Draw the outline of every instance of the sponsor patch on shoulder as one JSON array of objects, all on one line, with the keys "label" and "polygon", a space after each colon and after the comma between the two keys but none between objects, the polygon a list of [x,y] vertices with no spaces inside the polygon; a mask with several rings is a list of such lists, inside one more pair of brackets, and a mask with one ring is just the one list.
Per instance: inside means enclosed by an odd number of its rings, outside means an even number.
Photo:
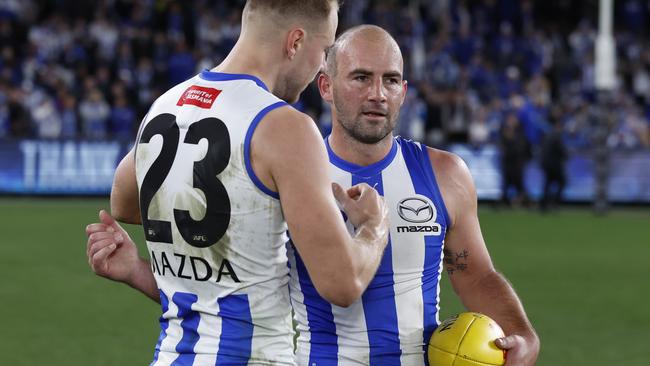
[{"label": "sponsor patch on shoulder", "polygon": [[193,85],[186,89],[185,91],[177,102],[177,106],[182,106],[188,104],[207,109],[211,108],[213,103],[221,92],[221,90]]}]

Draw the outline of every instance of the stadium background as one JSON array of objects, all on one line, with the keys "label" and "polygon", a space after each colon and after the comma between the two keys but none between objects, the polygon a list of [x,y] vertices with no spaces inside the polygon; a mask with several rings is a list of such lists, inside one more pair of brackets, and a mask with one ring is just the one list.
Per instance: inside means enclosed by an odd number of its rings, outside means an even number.
[{"label": "stadium background", "polygon": [[[614,2],[618,87],[608,95],[606,107],[594,83],[594,46],[597,24],[597,1],[388,1],[350,0],[342,7],[339,30],[361,23],[376,23],[390,30],[403,49],[410,90],[401,114],[397,133],[461,154],[471,168],[483,203],[480,212],[483,231],[496,266],[511,279],[543,341],[538,365],[646,365],[650,359],[647,343],[650,321],[646,314],[650,250],[650,150],[650,50],[650,1],[622,0]],[[4,322],[0,329],[0,349],[4,365],[117,365],[149,363],[157,334],[158,306],[124,286],[94,277],[86,264],[84,226],[95,220],[98,209],[108,207],[107,196],[115,165],[131,145],[139,122],[153,99],[168,87],[218,63],[237,40],[242,1],[137,1],[1,0],[0,5],[0,191],[5,197],[0,198],[0,306]],[[540,166],[545,140],[555,120],[562,124],[562,140],[570,154],[565,167],[569,178],[563,200],[580,205],[565,205],[541,214],[538,209],[544,176]],[[511,147],[502,136],[504,121],[511,119],[521,126],[517,147],[524,165],[525,196],[502,188],[501,153]],[[329,115],[312,84],[296,106],[313,116],[324,134],[329,130]],[[613,205],[608,213],[592,214],[591,204],[598,198],[599,153],[608,157],[606,194]],[[443,318],[462,309],[446,282],[441,296]],[[138,227],[128,227],[135,240],[144,242]]]}]

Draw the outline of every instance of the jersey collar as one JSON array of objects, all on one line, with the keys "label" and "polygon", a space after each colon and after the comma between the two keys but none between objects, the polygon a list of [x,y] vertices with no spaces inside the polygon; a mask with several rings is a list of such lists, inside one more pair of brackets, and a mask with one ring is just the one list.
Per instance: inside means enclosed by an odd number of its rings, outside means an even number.
[{"label": "jersey collar", "polygon": [[375,175],[379,173],[391,163],[397,154],[398,145],[393,137],[391,149],[384,158],[377,162],[367,166],[361,166],[347,161],[336,155],[329,143],[329,136],[325,138],[325,143],[329,157],[330,163],[345,171],[361,176],[367,177]]},{"label": "jersey collar", "polygon": [[212,81],[218,81],[241,80],[250,80],[254,82],[259,86],[268,92],[267,86],[260,79],[255,76],[248,74],[237,74],[217,72],[209,71],[208,69],[204,69],[200,74],[200,77],[205,80]]}]

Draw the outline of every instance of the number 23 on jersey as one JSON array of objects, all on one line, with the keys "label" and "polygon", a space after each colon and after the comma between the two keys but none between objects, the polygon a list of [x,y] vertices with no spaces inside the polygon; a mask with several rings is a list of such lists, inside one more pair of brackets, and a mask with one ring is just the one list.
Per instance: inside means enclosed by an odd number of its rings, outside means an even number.
[{"label": "number 23 on jersey", "polygon": [[[173,244],[171,222],[149,216],[149,207],[156,194],[163,185],[171,170],[174,162],[185,145],[198,145],[200,140],[207,139],[208,143],[207,153],[202,159],[193,163],[193,188],[202,191],[205,196],[205,216],[197,221],[192,218],[189,211],[173,208],[173,217],[180,234],[187,243],[195,247],[205,248],[217,243],[225,233],[229,225],[231,212],[230,199],[224,186],[217,177],[228,165],[230,158],[230,139],[227,127],[219,118],[206,118],[190,124],[183,142],[179,143],[180,129],[173,114],[165,113],[155,117],[144,127],[138,143],[147,145],[156,134],[162,136],[162,149],[146,173],[140,188],[140,203],[142,222],[145,232],[145,236],[148,241]],[[190,194],[182,191],[175,194]]]}]

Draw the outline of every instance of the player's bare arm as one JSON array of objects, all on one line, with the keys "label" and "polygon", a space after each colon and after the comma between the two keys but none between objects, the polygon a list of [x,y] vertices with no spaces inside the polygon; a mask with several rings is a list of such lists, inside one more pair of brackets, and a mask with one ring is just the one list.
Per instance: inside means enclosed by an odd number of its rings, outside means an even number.
[{"label": "player's bare arm", "polygon": [[375,274],[387,241],[387,211],[382,198],[367,185],[354,187],[345,193],[338,187],[335,191],[343,209],[358,229],[355,237],[350,238],[332,193],[332,187],[327,171],[328,163],[327,154],[321,137],[313,121],[305,115],[290,108],[281,108],[268,114],[254,133],[251,147],[253,168],[264,184],[272,190],[279,192],[283,210],[293,242],[298,250],[319,293],[327,300],[337,305],[348,306],[359,298]]},{"label": "player's bare arm", "polygon": [[481,231],[477,213],[477,199],[476,190],[468,168],[459,156],[429,148],[429,154],[452,222],[445,241],[444,264],[454,289],[468,310],[483,313],[495,319],[504,330],[507,336],[496,343],[503,348],[509,350],[507,365],[534,365],[539,351],[539,340],[525,313],[523,306],[511,285],[504,276],[495,270],[486,247]]},{"label": "player's bare arm", "polygon": [[132,149],[120,162],[115,172],[110,198],[111,208],[111,214],[102,210],[99,214],[100,222],[91,224],[86,227],[87,241],[87,256],[90,267],[98,275],[116,281],[125,283],[143,293],[156,302],[161,302],[149,261],[139,256],[136,246],[127,233],[116,221],[133,224],[141,224],[138,189],[136,179],[134,150]]},{"label": "player's bare arm", "polygon": [[87,246],[87,254],[89,265],[97,275],[116,281],[125,283],[142,292],[156,302],[160,302],[157,286],[151,268],[150,262],[139,256],[137,248],[125,230],[103,209],[99,214],[100,222],[91,224],[86,227],[86,233],[88,237]]},{"label": "player's bare arm", "polygon": [[115,172],[110,198],[111,208],[111,215],[118,221],[131,224],[141,224],[138,189],[136,179],[134,149],[132,149],[120,162]]}]

